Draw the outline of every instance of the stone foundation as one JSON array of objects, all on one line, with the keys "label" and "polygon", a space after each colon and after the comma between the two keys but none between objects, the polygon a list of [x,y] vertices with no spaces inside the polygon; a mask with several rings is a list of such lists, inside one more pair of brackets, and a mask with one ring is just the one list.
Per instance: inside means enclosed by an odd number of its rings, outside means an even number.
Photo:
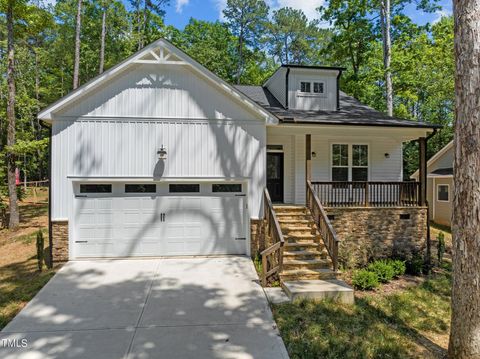
[{"label": "stone foundation", "polygon": [[326,208],[327,214],[341,242],[339,248],[339,257],[341,264],[351,267],[364,265],[373,259],[392,257],[396,257],[409,260],[416,254],[423,254],[427,236],[427,207],[413,207],[375,208],[355,207],[353,208]]},{"label": "stone foundation", "polygon": [[250,224],[251,235],[250,238],[251,244],[250,242],[251,248],[251,256],[254,257],[266,248],[265,237],[265,224],[263,219],[251,219]]},{"label": "stone foundation", "polygon": [[68,221],[52,221],[52,252],[53,262],[59,262],[68,261],[69,257],[68,250],[69,250],[68,245]]}]

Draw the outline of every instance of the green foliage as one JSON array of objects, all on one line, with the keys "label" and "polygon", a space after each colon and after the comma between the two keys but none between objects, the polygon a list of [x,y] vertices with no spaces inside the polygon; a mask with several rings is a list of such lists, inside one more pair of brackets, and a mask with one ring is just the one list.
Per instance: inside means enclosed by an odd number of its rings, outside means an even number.
[{"label": "green foliage", "polygon": [[406,273],[410,274],[411,275],[417,276],[422,274],[424,265],[424,261],[423,257],[419,254],[415,254],[411,259],[406,262]]},{"label": "green foliage", "polygon": [[378,281],[382,283],[386,283],[392,280],[394,276],[395,273],[394,268],[389,261],[385,260],[378,260],[371,263],[367,266],[367,270],[371,272],[376,274]]},{"label": "green foliage", "polygon": [[43,268],[44,256],[44,239],[43,234],[41,230],[37,231],[36,239],[37,260],[39,272],[40,271],[41,272]]},{"label": "green foliage", "polygon": [[352,283],[355,288],[361,290],[370,290],[375,288],[379,286],[379,279],[376,273],[366,269],[362,269],[355,272],[352,277]]},{"label": "green foliage", "polygon": [[393,268],[394,276],[392,277],[397,278],[405,274],[406,270],[406,265],[405,261],[399,260],[388,260],[389,265]]},{"label": "green foliage", "polygon": [[445,241],[445,237],[444,233],[440,231],[438,235],[437,236],[438,245],[437,248],[437,257],[439,265],[441,265],[443,261],[443,257],[445,252],[445,246],[446,248]]}]

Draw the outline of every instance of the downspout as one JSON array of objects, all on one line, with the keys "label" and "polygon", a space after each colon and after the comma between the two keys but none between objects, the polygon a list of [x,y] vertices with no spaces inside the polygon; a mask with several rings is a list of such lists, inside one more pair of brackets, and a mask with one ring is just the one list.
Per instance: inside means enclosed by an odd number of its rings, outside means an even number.
[{"label": "downspout", "polygon": [[52,126],[47,125],[44,121],[40,120],[40,125],[44,128],[48,129],[49,133],[48,166],[48,232],[49,254],[49,267],[52,268],[53,266],[53,256],[52,223],[51,217],[52,209],[52,194],[51,187],[52,189],[51,183],[52,163],[51,159],[52,149]]},{"label": "downspout", "polygon": [[336,80],[337,93],[336,100],[337,107],[337,111],[340,110],[340,95],[339,84],[340,78],[342,74],[342,70],[339,70]]},{"label": "downspout", "polygon": [[285,96],[285,107],[288,111],[289,107],[289,79],[290,67],[287,67],[285,82],[285,91],[286,89]]}]

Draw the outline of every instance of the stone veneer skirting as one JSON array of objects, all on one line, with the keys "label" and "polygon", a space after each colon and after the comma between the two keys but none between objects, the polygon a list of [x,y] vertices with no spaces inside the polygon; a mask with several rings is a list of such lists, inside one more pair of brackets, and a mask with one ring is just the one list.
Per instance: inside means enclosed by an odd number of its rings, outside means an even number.
[{"label": "stone veneer skirting", "polygon": [[59,262],[68,261],[69,256],[68,251],[69,250],[68,245],[68,221],[65,220],[59,221],[52,220],[52,252],[53,262]]},{"label": "stone veneer skirting", "polygon": [[427,237],[427,207],[354,207],[352,208],[325,208],[333,226],[341,242],[339,246],[339,257],[341,264],[349,266],[361,266],[373,259],[392,257],[410,259],[415,255],[423,255]]}]

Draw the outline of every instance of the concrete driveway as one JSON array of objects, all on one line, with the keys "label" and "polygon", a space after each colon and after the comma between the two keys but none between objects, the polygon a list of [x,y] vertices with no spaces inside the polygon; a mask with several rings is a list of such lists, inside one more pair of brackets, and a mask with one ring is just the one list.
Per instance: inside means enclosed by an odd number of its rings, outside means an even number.
[{"label": "concrete driveway", "polygon": [[230,257],[212,258],[78,261],[66,264],[0,334],[0,359],[72,358],[104,359],[115,358],[137,359],[158,358],[288,358],[251,260],[246,257],[234,256]]}]

